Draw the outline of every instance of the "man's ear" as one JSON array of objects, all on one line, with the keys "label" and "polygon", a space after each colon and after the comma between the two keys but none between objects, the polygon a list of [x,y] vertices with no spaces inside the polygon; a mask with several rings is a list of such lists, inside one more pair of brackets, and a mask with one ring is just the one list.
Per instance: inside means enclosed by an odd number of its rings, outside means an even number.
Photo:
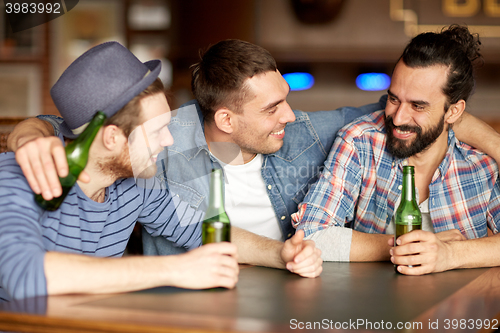
[{"label": "man's ear", "polygon": [[466,102],[463,100],[461,100],[456,103],[452,104],[447,111],[445,116],[445,120],[448,124],[452,124],[454,123],[460,118],[464,111],[466,106]]},{"label": "man's ear", "polygon": [[117,148],[121,148],[122,145],[126,143],[127,139],[126,139],[122,130],[115,125],[109,125],[101,128],[102,134],[102,140],[103,146],[107,149],[111,151],[115,150]]},{"label": "man's ear", "polygon": [[230,110],[226,108],[221,108],[216,111],[214,116],[214,120],[216,125],[218,129],[228,134],[231,134],[234,130],[234,116],[235,114]]}]

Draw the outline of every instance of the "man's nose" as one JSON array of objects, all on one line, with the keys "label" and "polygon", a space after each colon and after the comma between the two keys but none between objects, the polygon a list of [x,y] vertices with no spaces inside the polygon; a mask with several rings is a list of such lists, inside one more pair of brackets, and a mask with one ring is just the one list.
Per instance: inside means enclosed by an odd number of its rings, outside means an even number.
[{"label": "man's nose", "polygon": [[405,103],[401,103],[393,117],[393,123],[395,126],[399,126],[409,124],[411,121],[411,117],[409,108]]},{"label": "man's nose", "polygon": [[284,108],[282,116],[280,119],[280,123],[290,123],[295,121],[296,119],[295,115],[293,111],[287,102],[285,100],[283,107],[284,105]]},{"label": "man's nose", "polygon": [[164,129],[162,129],[160,145],[163,147],[171,146],[174,142],[173,135],[172,137],[171,133],[166,125]]}]

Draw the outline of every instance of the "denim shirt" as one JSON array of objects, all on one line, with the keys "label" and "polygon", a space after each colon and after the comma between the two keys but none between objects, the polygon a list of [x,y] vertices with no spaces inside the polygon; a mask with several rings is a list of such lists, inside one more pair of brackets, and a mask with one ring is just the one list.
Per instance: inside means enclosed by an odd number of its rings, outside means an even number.
[{"label": "denim shirt", "polygon": [[[331,111],[304,112],[300,111],[293,111],[297,119],[292,123],[287,124],[282,148],[275,153],[263,155],[263,161],[261,173],[267,189],[269,197],[285,239],[290,238],[294,233],[290,218],[291,214],[297,211],[297,206],[301,202],[311,186],[317,179],[324,162],[328,155],[338,130],[358,117],[385,107],[385,98],[381,98],[380,102],[358,108],[346,107]],[[209,176],[212,168],[222,168],[217,160],[208,149],[204,134],[203,118],[197,102],[193,100],[183,105],[172,119],[169,128],[174,138],[174,144],[168,148],[168,166],[165,171],[165,161],[162,162],[163,171],[161,177],[165,177],[172,194],[180,197],[181,201],[186,201],[195,208],[205,210],[208,204],[209,186]]]},{"label": "denim shirt", "polygon": [[[263,155],[262,176],[267,188],[269,197],[285,240],[291,237],[295,231],[291,223],[291,214],[296,212],[298,205],[303,199],[312,185],[317,180],[338,131],[359,116],[385,108],[386,96],[382,96],[378,102],[360,107],[344,107],[331,111],[302,112],[294,110],[296,120],[286,125],[282,148],[275,153]],[[204,134],[203,118],[197,102],[193,100],[180,107],[170,121],[169,128],[175,142],[158,156],[158,170],[157,177],[166,181],[173,196],[177,196],[195,208],[204,211],[208,205],[209,185],[209,178],[212,168],[221,168],[218,161],[209,151]],[[147,235],[143,239],[145,254],[169,254],[161,250],[167,245],[166,240],[152,238]],[[57,132],[58,121],[42,116],[51,123]],[[200,221],[181,221],[181,225],[185,223],[195,223]],[[152,246],[151,241],[156,242],[156,246]]]}]

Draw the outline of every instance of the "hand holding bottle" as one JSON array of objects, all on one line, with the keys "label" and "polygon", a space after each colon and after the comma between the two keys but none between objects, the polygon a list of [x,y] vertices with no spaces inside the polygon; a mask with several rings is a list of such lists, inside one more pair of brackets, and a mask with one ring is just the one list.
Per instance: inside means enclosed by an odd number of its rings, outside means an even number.
[{"label": "hand holding bottle", "polygon": [[[15,150],[17,163],[19,164],[30,186],[34,193],[42,195],[44,199],[49,200],[62,195],[62,188],[59,179],[68,176],[68,165],[63,144],[59,138],[54,136],[38,137],[25,142]],[[84,170],[79,176],[77,180],[87,183],[91,180],[89,176]]]},{"label": "hand holding bottle", "polygon": [[50,211],[57,210],[77,180],[80,174],[86,166],[88,160],[89,152],[92,143],[99,130],[102,126],[107,117],[104,113],[99,111],[94,116],[85,129],[77,138],[65,147],[65,153],[68,164],[68,176],[59,179],[62,189],[62,195],[51,200],[46,200],[39,194],[35,194],[35,202],[42,208]]},{"label": "hand holding bottle", "polygon": [[396,241],[397,246],[390,250],[391,260],[397,267],[397,272],[408,275],[421,275],[436,272],[440,272],[448,270],[452,268],[451,262],[452,258],[451,242],[445,242],[440,240],[437,234],[431,232],[420,230],[416,230],[399,237]]},{"label": "hand holding bottle", "polygon": [[171,273],[171,279],[165,284],[183,288],[196,289],[214,288],[219,287],[230,288],[234,288],[238,280],[239,269],[238,262],[237,249],[236,245],[225,242],[220,243],[209,244],[180,255],[165,257],[176,262],[167,267],[175,267],[175,270],[169,269]]}]

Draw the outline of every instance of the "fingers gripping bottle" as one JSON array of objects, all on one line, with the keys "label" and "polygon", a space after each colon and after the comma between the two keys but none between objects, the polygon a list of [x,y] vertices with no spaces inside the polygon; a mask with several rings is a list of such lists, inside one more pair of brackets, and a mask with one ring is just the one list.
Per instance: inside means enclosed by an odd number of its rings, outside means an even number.
[{"label": "fingers gripping bottle", "polygon": [[59,178],[62,188],[62,195],[58,197],[48,201],[44,199],[41,194],[35,194],[35,202],[42,208],[49,211],[54,211],[58,209],[68,193],[75,183],[87,164],[90,147],[96,135],[106,119],[106,115],[102,112],[98,111],[83,132],[73,141],[65,147],[65,151],[68,164],[68,175],[63,178]]}]

